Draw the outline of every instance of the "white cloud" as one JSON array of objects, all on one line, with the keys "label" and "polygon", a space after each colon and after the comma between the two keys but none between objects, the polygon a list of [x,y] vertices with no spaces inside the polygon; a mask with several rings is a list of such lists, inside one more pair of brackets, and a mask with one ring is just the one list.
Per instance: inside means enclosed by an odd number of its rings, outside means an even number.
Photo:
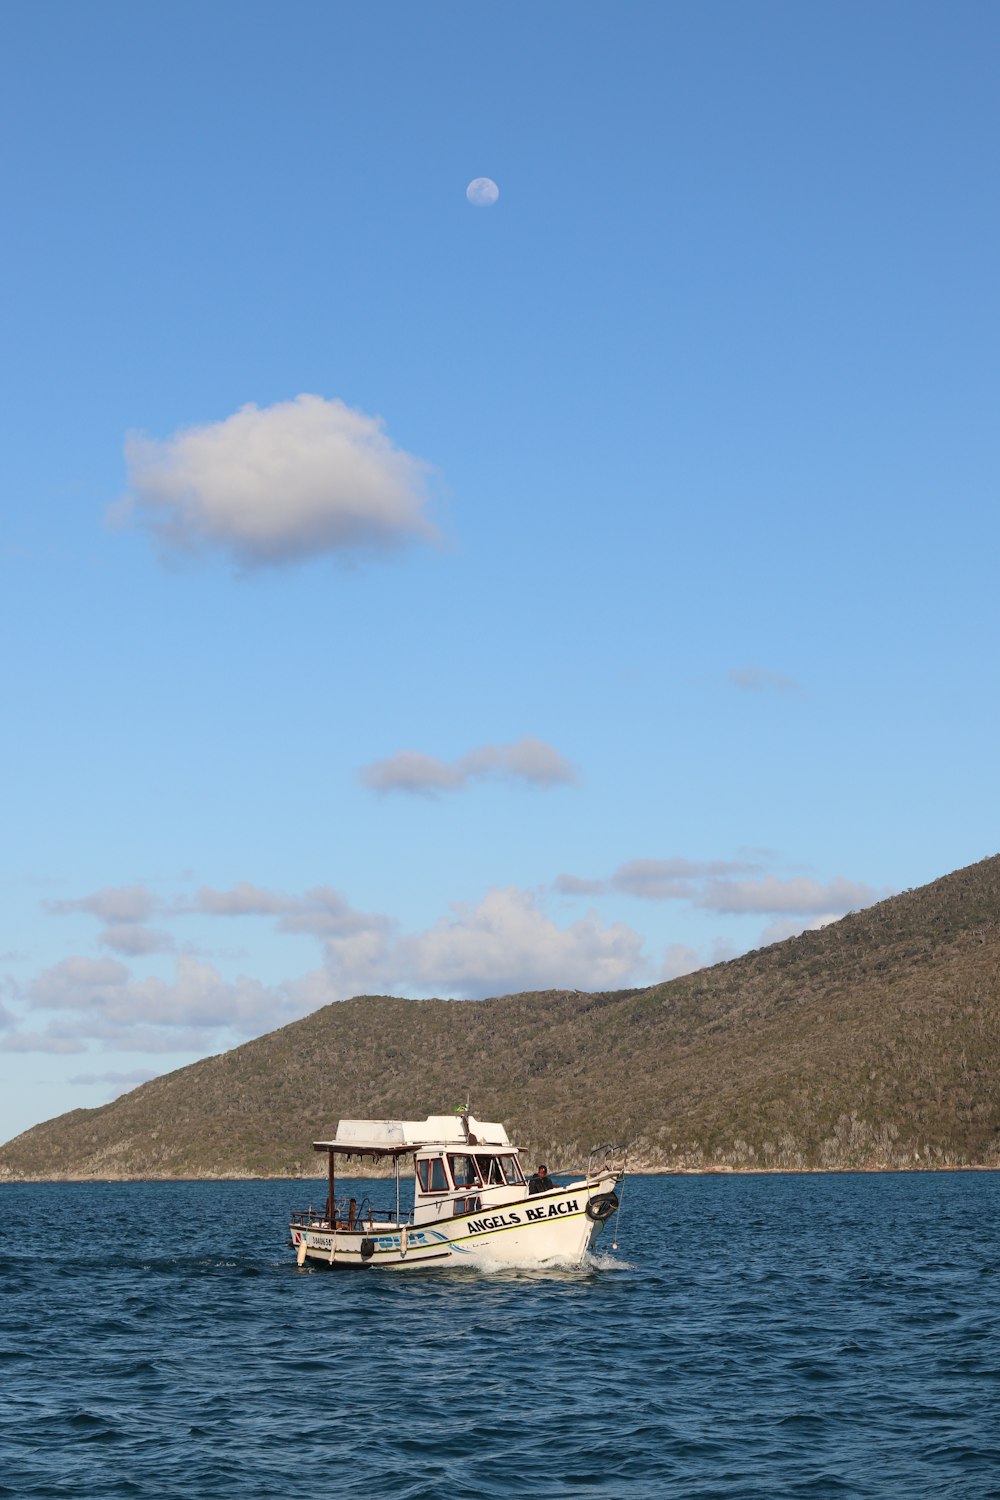
[{"label": "white cloud", "polygon": [[134,1021],[161,1026],[188,1026],[213,1029],[230,1028],[249,1035],[276,1026],[294,1018],[294,1011],[283,990],[266,986],[256,980],[242,976],[233,982],[225,981],[212,965],[189,956],[181,956],[177,961],[175,980],[169,982],[156,978],[133,980],[121,991],[110,991],[103,999],[99,1011],[108,1020],[119,1025],[131,1025]]},{"label": "white cloud", "polygon": [[145,921],[154,911],[156,904],[155,899],[145,886],[134,884],[129,886],[106,888],[79,899],[47,901],[45,905],[47,910],[54,914],[89,913],[110,924],[121,924]]},{"label": "white cloud", "polygon": [[861,909],[888,895],[887,891],[879,892],[864,884],[838,877],[824,884],[808,877],[779,878],[774,876],[767,876],[760,879],[739,882],[719,880],[710,882],[696,900],[698,906],[720,913],[735,914],[747,912],[820,914],[833,912],[840,916],[850,910]]},{"label": "white cloud", "polygon": [[228,1046],[261,1033],[247,1029],[226,1035],[205,1027],[194,1026],[185,1027],[179,1026],[169,1027],[139,1024],[122,1025],[91,1017],[80,1021],[75,1029],[78,1036],[89,1043],[98,1043],[105,1051],[146,1055],[169,1055],[175,1058],[190,1054],[203,1056],[217,1047]]},{"label": "white cloud", "polygon": [[570,783],[577,779],[575,769],[554,747],[533,737],[524,737],[515,743],[497,746],[486,745],[470,752],[461,758],[459,765],[467,776],[490,776],[502,779],[523,780],[536,785],[552,785]]},{"label": "white cloud", "polygon": [[262,409],[251,403],[221,421],[183,429],[161,443],[138,433],[129,435],[125,448],[130,493],[108,515],[120,523],[132,516],[152,531],[166,548],[180,554],[218,548],[246,566],[276,565],[324,554],[394,548],[415,541],[432,541],[437,535],[426,515],[425,464],[392,444],[380,420],[335,400],[307,394]]},{"label": "white cloud", "polygon": [[128,957],[173,951],[174,941],[170,934],[145,926],[145,919],[162,905],[144,885],[106,888],[80,898],[44,902],[46,909],[54,915],[84,913],[97,917],[107,924],[98,939],[101,946]]},{"label": "white cloud", "polygon": [[[891,894],[889,890],[878,891],[863,883],[837,877],[825,883],[803,876],[784,878],[768,874],[753,874],[761,867],[749,862],[638,858],[622,863],[606,881],[591,881],[564,874],[558,877],[554,887],[564,895],[597,894],[614,891],[649,900],[687,900],[699,908],[729,915],[753,912],[782,914],[797,913],[838,917],[850,910],[861,909]],[[738,881],[731,877],[745,873],[754,877]]]},{"label": "white cloud", "polygon": [[780,694],[799,696],[803,695],[804,690],[800,683],[781,673],[753,666],[730,669],[729,678],[731,684],[744,690],[755,692],[776,692]]},{"label": "white cloud", "polygon": [[692,899],[696,893],[694,882],[708,877],[751,872],[760,868],[754,863],[723,861],[697,861],[676,857],[667,859],[636,858],[621,864],[607,880],[590,880],[566,874],[559,875],[553,885],[560,893],[568,895],[602,894],[615,891],[649,900],[675,900]]},{"label": "white cloud", "polygon": [[120,991],[129,979],[129,970],[115,959],[74,956],[65,959],[38,974],[27,988],[27,997],[34,1008],[65,1010],[85,1009],[104,1006],[108,993]]},{"label": "white cloud", "polygon": [[696,949],[685,944],[669,944],[665,951],[660,974],[661,980],[669,980],[689,974],[705,966]]},{"label": "white cloud", "polygon": [[769,924],[760,935],[759,947],[765,947],[799,935],[805,931],[817,930],[841,919],[843,912],[825,913],[808,920],[801,918],[789,918],[777,919]]},{"label": "white cloud", "polygon": [[[25,999],[31,1009],[56,1010],[76,1015],[76,1024],[60,1026],[59,1036],[90,1037],[110,1042],[138,1027],[188,1028],[200,1032],[227,1029],[248,1036],[283,1024],[301,1014],[283,986],[270,987],[243,975],[231,982],[224,979],[212,965],[184,954],[177,959],[174,979],[170,982],[157,977],[137,979],[117,960],[73,956],[43,971],[25,988]],[[179,1046],[175,1038],[169,1046]]]},{"label": "white cloud", "polygon": [[252,916],[280,914],[294,908],[295,902],[293,898],[271,892],[245,881],[226,891],[218,891],[204,886],[197,892],[192,905],[180,909],[196,911],[219,916]]},{"label": "white cloud", "polygon": [[98,1073],[88,1072],[72,1075],[66,1080],[70,1085],[89,1086],[97,1084],[110,1084],[128,1090],[159,1075],[147,1069],[135,1069],[125,1072],[114,1070]]},{"label": "white cloud", "polygon": [[727,939],[718,936],[712,941],[709,963],[713,965],[729,961],[745,951],[745,946],[737,946]]},{"label": "white cloud", "polygon": [[173,951],[174,941],[169,934],[145,926],[139,923],[118,923],[105,928],[100,935],[98,940],[101,945],[125,956],[133,957],[148,954]]},{"label": "white cloud", "polygon": [[670,944],[665,951],[661,971],[661,978],[667,980],[683,976],[734,959],[742,950],[723,938],[715,937],[706,952],[683,944]]},{"label": "white cloud", "polygon": [[55,1055],[76,1055],[86,1051],[86,1043],[81,1037],[64,1035],[58,1028],[49,1028],[43,1033],[34,1033],[22,1031],[12,1031],[0,1039],[0,1051],[15,1054],[37,1053]]},{"label": "white cloud", "polygon": [[388,759],[373,763],[359,771],[360,779],[371,788],[380,792],[397,791],[425,794],[461,789],[470,779],[481,778],[526,782],[540,787],[572,783],[577,779],[576,771],[569,761],[551,745],[532,737],[524,737],[508,745],[485,745],[471,750],[451,763],[411,750],[401,751]]},{"label": "white cloud", "polygon": [[272,916],[277,918],[277,927],[283,931],[323,937],[355,932],[386,925],[387,919],[355,911],[340,893],[329,887],[314,887],[302,896],[291,896],[266,890],[245,881],[226,891],[218,891],[205,887],[199,890],[192,905],[181,909],[222,917]]},{"label": "white cloud", "polygon": [[722,861],[694,861],[682,858],[662,859],[634,859],[619,866],[609,881],[614,889],[646,899],[657,900],[688,899],[695,893],[691,881],[711,876],[745,872],[757,868],[751,865]]},{"label": "white cloud", "polygon": [[353,909],[337,891],[327,887],[318,887],[309,891],[278,922],[279,929],[293,933],[303,933],[325,938],[336,937],[351,937],[372,932],[387,933],[393,926],[387,917],[360,912]]},{"label": "white cloud", "polygon": [[492,889],[478,905],[454,904],[450,914],[420,934],[391,938],[387,933],[367,932],[327,943],[328,969],[334,982],[349,992],[374,986],[409,986],[425,992],[470,998],[552,987],[597,990],[617,987],[631,982],[642,961],[642,939],[623,923],[605,924],[594,914],[562,928],[544,913],[530,894],[515,888]]},{"label": "white cloud", "polygon": [[400,791],[414,793],[432,793],[460,788],[467,778],[458,767],[416,751],[404,750],[385,760],[373,763],[363,768],[359,774],[362,781],[377,792]]},{"label": "white cloud", "polygon": [[607,883],[603,881],[578,877],[571,874],[563,873],[556,877],[553,886],[558,893],[569,896],[603,894],[607,888]]}]

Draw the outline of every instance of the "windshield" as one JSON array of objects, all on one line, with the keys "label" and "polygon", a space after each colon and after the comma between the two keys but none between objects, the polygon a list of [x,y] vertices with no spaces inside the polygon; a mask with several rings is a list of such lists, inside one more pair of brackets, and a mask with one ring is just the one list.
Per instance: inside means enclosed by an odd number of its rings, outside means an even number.
[{"label": "windshield", "polygon": [[456,1187],[469,1186],[478,1186],[480,1181],[474,1158],[468,1155],[461,1154],[449,1154],[448,1160],[454,1182]]}]

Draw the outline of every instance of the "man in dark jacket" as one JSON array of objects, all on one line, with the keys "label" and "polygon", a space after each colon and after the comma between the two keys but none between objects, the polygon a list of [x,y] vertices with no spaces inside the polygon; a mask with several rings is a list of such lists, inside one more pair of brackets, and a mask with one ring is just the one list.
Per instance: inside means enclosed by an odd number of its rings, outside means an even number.
[{"label": "man in dark jacket", "polygon": [[546,1165],[540,1164],[528,1183],[529,1195],[547,1191],[557,1186],[549,1177]]}]

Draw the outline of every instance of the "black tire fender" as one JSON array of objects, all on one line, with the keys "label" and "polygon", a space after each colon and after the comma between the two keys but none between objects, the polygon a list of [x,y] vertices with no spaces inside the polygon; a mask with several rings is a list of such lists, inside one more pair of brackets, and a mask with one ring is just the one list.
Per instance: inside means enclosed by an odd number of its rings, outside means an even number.
[{"label": "black tire fender", "polygon": [[593,1221],[603,1223],[607,1221],[617,1209],[619,1205],[619,1199],[615,1191],[598,1194],[589,1199],[586,1206],[586,1214]]}]

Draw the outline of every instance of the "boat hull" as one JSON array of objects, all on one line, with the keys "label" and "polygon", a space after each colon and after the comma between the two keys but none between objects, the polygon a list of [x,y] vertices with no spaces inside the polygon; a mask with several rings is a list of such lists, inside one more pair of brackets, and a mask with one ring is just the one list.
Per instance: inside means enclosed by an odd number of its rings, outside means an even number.
[{"label": "boat hull", "polygon": [[426,1266],[522,1267],[549,1264],[580,1265],[614,1210],[609,1201],[621,1179],[608,1175],[470,1214],[414,1226],[373,1223],[349,1229],[292,1224],[291,1241],[300,1265],[337,1266],[343,1268],[408,1270]]}]

